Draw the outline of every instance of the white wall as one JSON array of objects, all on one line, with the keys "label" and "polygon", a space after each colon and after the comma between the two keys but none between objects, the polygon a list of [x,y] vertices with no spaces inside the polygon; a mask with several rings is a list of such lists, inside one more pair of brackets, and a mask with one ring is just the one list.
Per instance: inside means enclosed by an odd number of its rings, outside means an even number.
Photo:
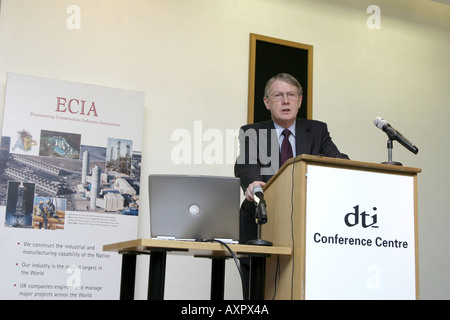
[{"label": "white wall", "polygon": [[[447,249],[450,237],[447,227],[450,223],[448,194],[449,190],[450,170],[445,162],[450,155],[447,139],[450,133],[448,104],[450,100],[450,6],[426,0],[189,0],[76,0],[2,0],[0,15],[0,105],[3,110],[6,72],[14,72],[146,92],[143,161],[143,182],[139,233],[141,237],[149,236],[149,224],[146,177],[150,173],[184,173],[233,175],[233,164],[175,165],[171,158],[171,152],[176,142],[171,141],[171,132],[182,127],[193,133],[194,120],[202,120],[203,129],[216,128],[222,131],[238,128],[246,122],[249,49],[249,32],[314,45],[314,81],[313,118],[327,122],[334,140],[341,150],[356,160],[379,162],[387,159],[386,135],[372,125],[374,116],[383,116],[419,147],[419,155],[414,155],[396,143],[393,159],[424,170],[419,177],[420,296],[424,299],[450,299],[450,255]],[[171,255],[168,262],[166,298],[208,299],[209,295],[209,281],[198,281],[209,269],[209,261]],[[225,297],[239,299],[241,295],[237,273],[231,260],[227,265],[228,282]],[[81,8],[81,29],[72,31],[65,25],[69,15],[65,10],[74,3]],[[377,4],[381,10],[381,29],[370,30],[366,25],[368,5]],[[136,291],[137,298],[145,298],[148,259],[140,256],[138,275],[140,282]]]}]

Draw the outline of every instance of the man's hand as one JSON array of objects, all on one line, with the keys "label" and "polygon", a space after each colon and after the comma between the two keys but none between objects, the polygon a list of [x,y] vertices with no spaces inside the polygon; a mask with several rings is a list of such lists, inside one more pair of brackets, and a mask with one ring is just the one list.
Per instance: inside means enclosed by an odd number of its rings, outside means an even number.
[{"label": "man's hand", "polygon": [[245,192],[245,196],[247,200],[252,202],[254,201],[253,192],[252,192],[254,187],[259,185],[260,186],[263,188],[266,184],[265,182],[261,181],[254,181],[248,186]]}]

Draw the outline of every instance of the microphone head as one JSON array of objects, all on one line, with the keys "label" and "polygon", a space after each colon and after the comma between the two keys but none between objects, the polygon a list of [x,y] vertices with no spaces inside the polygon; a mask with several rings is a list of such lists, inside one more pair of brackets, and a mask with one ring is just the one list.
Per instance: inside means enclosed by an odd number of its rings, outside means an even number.
[{"label": "microphone head", "polygon": [[386,123],[388,122],[383,119],[385,118],[380,117],[376,117],[373,122],[374,122],[374,125],[380,129],[382,129],[384,125],[388,124]]},{"label": "microphone head", "polygon": [[257,185],[258,186],[253,187],[252,191],[253,195],[258,192],[264,193],[263,192],[263,190],[261,186]]},{"label": "microphone head", "polygon": [[[254,199],[255,204],[259,206],[260,202],[263,201],[263,190],[261,186],[257,185],[258,186],[253,187],[252,192]],[[257,193],[260,193],[258,196]]]}]

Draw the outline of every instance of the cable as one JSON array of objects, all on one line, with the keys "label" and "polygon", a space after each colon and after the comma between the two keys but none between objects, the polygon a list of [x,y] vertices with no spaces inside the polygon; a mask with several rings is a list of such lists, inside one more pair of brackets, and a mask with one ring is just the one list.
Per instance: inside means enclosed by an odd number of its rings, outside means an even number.
[{"label": "cable", "polygon": [[208,240],[203,240],[201,241],[208,242],[215,242],[219,243],[225,247],[231,255],[233,258],[237,268],[240,275],[242,288],[243,294],[243,298],[244,300],[248,300],[248,291],[247,284],[245,283],[243,274],[241,269],[240,264],[235,254],[228,245],[224,242],[220,240],[216,239],[206,239]]},{"label": "cable", "polygon": [[277,292],[277,283],[279,276],[279,270],[280,266],[279,255],[277,255],[277,263],[275,273],[274,289],[274,293],[272,297],[272,300],[276,300],[275,299]]}]

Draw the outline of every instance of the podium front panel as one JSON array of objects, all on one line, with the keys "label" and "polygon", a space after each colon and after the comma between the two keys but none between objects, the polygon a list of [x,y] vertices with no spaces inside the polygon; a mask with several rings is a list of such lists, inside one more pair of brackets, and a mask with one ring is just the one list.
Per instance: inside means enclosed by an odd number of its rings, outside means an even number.
[{"label": "podium front panel", "polygon": [[413,175],[387,173],[317,165],[307,165],[306,190],[305,277],[304,283],[305,299],[416,299],[415,185]]}]

